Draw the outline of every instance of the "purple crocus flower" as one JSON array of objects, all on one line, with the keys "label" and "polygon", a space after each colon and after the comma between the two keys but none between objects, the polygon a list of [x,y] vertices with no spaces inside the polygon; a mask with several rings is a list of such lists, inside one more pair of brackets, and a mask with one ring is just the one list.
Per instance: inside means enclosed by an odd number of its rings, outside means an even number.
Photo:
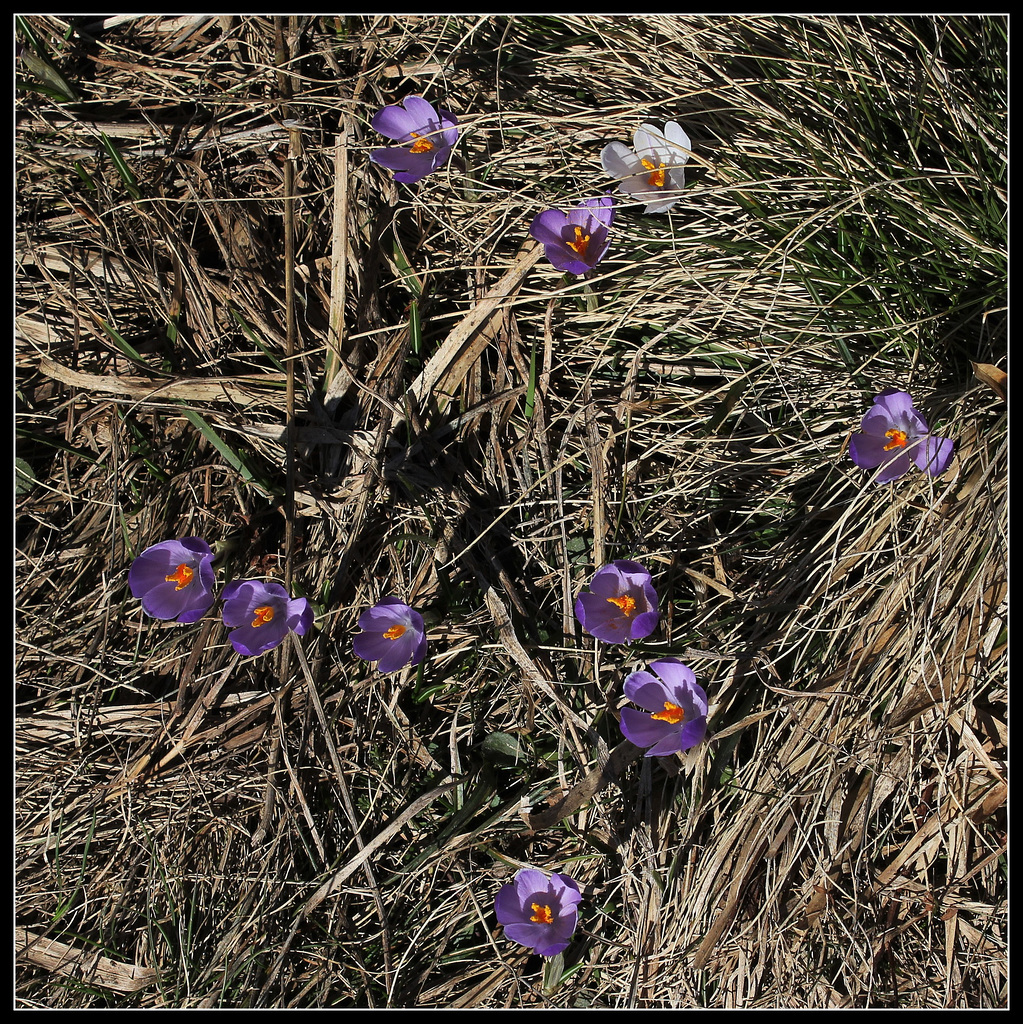
[{"label": "purple crocus flower", "polygon": [[641,712],[627,707],[621,709],[620,727],[624,737],[637,746],[647,748],[645,756],[661,756],[684,751],[702,741],[706,735],[708,703],[706,693],[697,683],[693,671],[675,658],[667,658],[650,663],[650,671],[635,671],[627,677],[624,686],[625,697],[645,710]]},{"label": "purple crocus flower", "polygon": [[576,275],[582,275],[593,269],[606,253],[609,245],[609,233],[614,213],[614,201],[609,193],[604,196],[587,200],[567,213],[553,209],[545,211],[534,219],[529,230],[532,237],[543,244],[546,257],[558,270]]},{"label": "purple crocus flower", "polygon": [[570,876],[554,873],[549,877],[541,870],[527,868],[518,871],[513,882],[502,886],[495,899],[495,913],[508,938],[532,949],[539,956],[553,956],[563,951],[568,945],[577,924],[577,906],[582,897],[576,882]]},{"label": "purple crocus flower", "polygon": [[400,145],[375,150],[369,155],[372,161],[395,172],[394,181],[410,184],[417,182],[442,166],[446,161],[458,138],[457,118],[449,112],[435,107],[420,96],[412,95],[405,98],[402,105],[384,106],[371,120],[372,127],[380,133],[400,143]]},{"label": "purple crocus flower", "polygon": [[363,632],[355,636],[353,642],[354,653],[360,658],[367,661],[376,661],[378,671],[385,673],[395,672],[409,664],[416,666],[423,660],[427,651],[427,641],[423,617],[408,605],[393,597],[385,597],[373,607],[362,612],[357,623]]},{"label": "purple crocus flower", "polygon": [[852,434],[849,445],[850,456],[856,465],[865,469],[881,468],[873,478],[874,482],[883,483],[898,479],[907,473],[913,463],[933,476],[939,476],[947,467],[953,454],[954,442],[950,439],[929,434],[928,425],[921,414],[914,408],[911,396],[903,391],[888,389],[873,399],[874,404],[863,417],[860,432]]},{"label": "purple crocus flower", "polygon": [[619,191],[647,203],[644,212],[648,214],[666,212],[678,202],[685,185],[684,166],[691,153],[692,145],[688,136],[676,121],[666,122],[663,133],[650,124],[644,124],[634,133],[634,150],[620,142],[611,142],[601,150],[601,164],[606,173],[617,179]]},{"label": "purple crocus flower", "polygon": [[575,604],[575,613],[585,631],[598,639],[608,643],[624,643],[644,638],[652,633],[658,621],[658,597],[653,587],[651,574],[642,564],[628,560],[617,560],[597,570],[590,584],[590,592],[580,593]]},{"label": "purple crocus flower", "polygon": [[214,602],[215,575],[212,567],[213,553],[205,541],[197,537],[187,537],[158,543],[147,548],[135,559],[129,571],[129,587],[134,597],[141,599],[144,612],[155,618],[191,624],[201,618]]},{"label": "purple crocus flower", "polygon": [[292,599],[285,588],[277,583],[266,583],[256,580],[236,580],[224,587],[222,617],[225,624],[230,628],[229,639],[237,652],[247,656],[259,655],[278,646],[289,632],[304,635],[313,621],[313,610],[305,598]]}]

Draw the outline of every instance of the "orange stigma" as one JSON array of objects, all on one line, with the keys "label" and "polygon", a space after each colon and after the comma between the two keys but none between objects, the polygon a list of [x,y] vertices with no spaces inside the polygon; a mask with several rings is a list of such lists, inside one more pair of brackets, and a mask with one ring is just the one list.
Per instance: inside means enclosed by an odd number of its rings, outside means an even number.
[{"label": "orange stigma", "polygon": [[383,635],[386,639],[392,640],[396,640],[403,636],[406,631],[406,626],[399,624],[395,624],[385,631]]},{"label": "orange stigma", "polygon": [[268,605],[265,605],[254,609],[255,617],[251,624],[253,627],[259,627],[271,621],[274,617],[274,608]]},{"label": "orange stigma", "polygon": [[648,183],[651,187],[660,188],[664,186],[666,174],[665,167],[663,163],[656,167],[647,159],[641,158],[644,168],[652,172],[647,179]]},{"label": "orange stigma", "polygon": [[890,439],[890,443],[886,444],[883,450],[888,451],[898,448],[902,448],[906,446],[907,442],[907,435],[903,430],[893,429],[886,431],[885,436]]},{"label": "orange stigma", "polygon": [[655,720],[659,720],[667,722],[673,725],[677,724],[683,720],[685,716],[684,709],[668,701],[664,701],[664,711],[652,713],[650,717]]},{"label": "orange stigma", "polygon": [[535,923],[553,924],[553,916],[549,905],[541,905],[534,903],[530,905],[534,913],[530,920]]},{"label": "orange stigma", "polygon": [[183,563],[177,566],[175,572],[165,577],[166,582],[176,582],[175,590],[180,590],[188,586],[192,581],[194,577],[194,571],[187,565]]},{"label": "orange stigma", "polygon": [[607,598],[607,601],[619,607],[622,613],[627,616],[631,616],[635,610],[636,606],[636,602],[634,598],[628,595],[623,595],[616,598]]},{"label": "orange stigma", "polygon": [[422,136],[415,132],[411,132],[410,135],[415,140],[411,148],[412,154],[418,154],[432,151],[434,146],[430,139]]},{"label": "orange stigma", "polygon": [[575,237],[575,241],[568,241],[568,246],[577,252],[579,256],[585,259],[589,243],[591,239],[590,235],[583,235],[583,230],[578,226],[574,226]]}]

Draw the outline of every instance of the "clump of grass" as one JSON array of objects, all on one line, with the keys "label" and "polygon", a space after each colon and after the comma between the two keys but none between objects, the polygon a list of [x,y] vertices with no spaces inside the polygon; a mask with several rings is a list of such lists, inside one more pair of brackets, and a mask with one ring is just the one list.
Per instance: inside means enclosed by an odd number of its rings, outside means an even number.
[{"label": "clump of grass", "polygon": [[[993,1006],[1005,1004],[1005,401],[988,383],[1005,361],[1005,20],[997,18],[130,18],[109,26],[27,17],[18,127],[18,726],[19,1000],[44,1006]],[[215,616],[193,629],[146,620],[125,587],[131,557],[150,542],[190,533],[218,544],[220,580],[241,574],[287,577],[319,606],[317,628],[297,645],[256,660],[235,657]],[[599,171],[600,146],[667,118],[681,121],[695,142],[686,199],[666,218],[619,206],[612,249],[590,282],[568,282],[522,247],[533,215],[614,188]],[[681,761],[623,760],[614,713],[629,668],[664,654],[689,662],[712,699],[711,739]],[[958,453],[948,474],[869,489],[843,449],[872,396],[889,384],[907,388]],[[493,894],[524,863],[572,874],[585,892],[580,935],[546,972],[495,926]],[[574,624],[573,597],[601,562],[638,557],[654,571],[664,610],[660,630],[636,650],[596,648]],[[458,113],[463,135],[450,168],[408,189],[368,162],[373,112],[414,91]],[[432,650],[417,671],[381,678],[349,649],[359,610],[393,592],[427,614]]]}]

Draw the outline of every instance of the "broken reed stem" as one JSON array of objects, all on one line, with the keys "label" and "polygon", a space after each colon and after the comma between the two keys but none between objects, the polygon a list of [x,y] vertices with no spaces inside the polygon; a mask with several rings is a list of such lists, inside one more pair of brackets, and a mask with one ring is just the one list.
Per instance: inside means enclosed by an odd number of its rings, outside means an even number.
[{"label": "broken reed stem", "polygon": [[335,158],[334,203],[331,254],[331,283],[329,320],[324,377],[324,396],[330,393],[331,385],[341,366],[345,323],[348,231],[348,148],[350,137],[350,118],[346,115],[343,120],[341,132],[336,141]]},{"label": "broken reed stem", "polygon": [[[295,310],[295,240],[294,207],[295,160],[300,144],[297,130],[289,128],[289,152],[284,164],[284,203],[286,338],[286,438],[285,467],[286,471],[285,506],[285,561],[284,584],[290,594],[292,585],[294,538],[294,456],[295,442],[294,366],[296,325]],[[285,68],[288,57],[283,30],[283,17],[275,18],[275,36],[278,73],[278,85],[282,99],[282,116],[285,121],[290,120],[291,79]]]}]

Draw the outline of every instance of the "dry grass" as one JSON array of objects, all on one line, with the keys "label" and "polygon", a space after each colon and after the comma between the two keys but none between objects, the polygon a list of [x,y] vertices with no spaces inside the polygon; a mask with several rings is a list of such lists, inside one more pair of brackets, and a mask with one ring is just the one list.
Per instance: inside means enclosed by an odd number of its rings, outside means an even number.
[{"label": "dry grass", "polygon": [[[991,366],[1005,366],[1005,24],[1003,18],[430,18],[132,18],[104,28],[29,17],[17,127],[17,726],[18,999],[22,1006],[780,1006],[992,1007],[1006,1004],[1006,407]],[[317,604],[315,631],[259,660],[235,656],[215,615],[191,628],[144,619],[125,582],[134,553],[160,540],[194,533],[216,544],[220,577],[278,575]],[[527,240],[532,216],[604,190],[599,147],[667,117],[685,125],[697,149],[687,197],[667,219],[620,207],[611,251],[588,286],[564,282]],[[664,653],[684,656],[712,697],[711,739],[683,759],[631,760],[613,718],[628,667]],[[843,449],[873,393],[893,383],[908,388],[958,452],[948,473],[870,489]],[[523,863],[573,874],[585,892],[580,932],[563,958],[547,966],[505,939],[492,914],[495,891]],[[571,601],[598,564],[637,556],[653,569],[665,612],[658,632],[638,650],[598,649],[577,631]],[[458,113],[463,136],[449,168],[409,188],[368,162],[373,112],[415,91]],[[358,611],[393,592],[428,615],[432,650],[421,670],[382,678],[350,653]],[[37,54],[46,51],[78,102],[44,94],[62,86]]]}]

